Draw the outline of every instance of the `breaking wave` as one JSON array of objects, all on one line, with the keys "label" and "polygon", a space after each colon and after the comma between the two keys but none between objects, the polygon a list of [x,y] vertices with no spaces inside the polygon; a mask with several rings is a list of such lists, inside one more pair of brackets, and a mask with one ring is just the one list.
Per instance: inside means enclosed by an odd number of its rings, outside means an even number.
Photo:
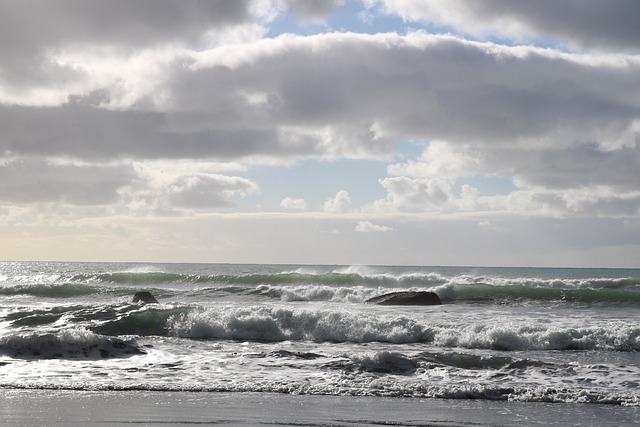
[{"label": "breaking wave", "polygon": [[458,322],[450,320],[435,320],[431,318],[374,313],[354,313],[342,311],[282,308],[258,306],[239,308],[216,309],[185,306],[147,308],[130,312],[92,328],[97,333],[114,336],[127,335],[169,336],[189,339],[230,340],[268,342],[294,341],[363,343],[382,342],[397,344],[426,343],[445,348],[483,349],[508,351],[525,350],[595,350],[629,352],[640,351],[640,327],[613,322],[604,327],[580,327],[527,321],[505,324],[498,322]]},{"label": "breaking wave", "polygon": [[7,336],[0,338],[0,354],[15,358],[98,358],[127,357],[137,354],[143,354],[144,352],[134,339],[126,339],[103,336],[82,328],[70,328],[61,330],[55,333],[40,333],[18,334]]}]

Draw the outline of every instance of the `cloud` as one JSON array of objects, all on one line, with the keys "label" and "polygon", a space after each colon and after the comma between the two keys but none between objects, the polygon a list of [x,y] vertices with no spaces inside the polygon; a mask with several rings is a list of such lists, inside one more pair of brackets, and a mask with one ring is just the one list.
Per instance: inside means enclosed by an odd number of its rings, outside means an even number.
[{"label": "cloud", "polygon": [[234,196],[244,197],[257,191],[257,185],[250,180],[240,177],[233,177],[209,174],[199,174],[201,175],[184,176],[174,182],[167,188],[168,194],[168,199],[172,206],[191,208],[205,208],[233,206],[233,204],[230,200]]},{"label": "cloud", "polygon": [[500,150],[488,150],[485,159],[486,168],[511,173],[521,185],[536,186],[559,189],[576,188],[604,185],[628,190],[637,188],[637,177],[631,172],[640,162],[640,141],[632,145],[609,150],[601,148],[595,143],[587,143],[570,147],[556,149],[538,150],[533,148],[523,149],[516,148]]},{"label": "cloud", "polygon": [[335,213],[342,213],[346,212],[349,208],[351,201],[348,192],[344,190],[340,190],[334,198],[328,198],[324,204],[323,208],[324,212]]},{"label": "cloud", "polygon": [[[476,206],[495,209],[528,199],[545,211],[548,207],[585,210],[600,200],[612,207],[615,189],[626,212],[633,212],[635,180],[640,153],[640,97],[640,60],[634,56],[562,53],[531,47],[509,47],[417,32],[405,35],[334,33],[308,37],[291,35],[194,52],[184,49],[155,51],[141,56],[138,63],[127,57],[125,71],[118,71],[118,57],[104,57],[105,62],[78,63],[74,70],[92,78],[90,87],[65,91],[52,83],[50,90],[62,90],[54,103],[19,105],[5,101],[0,107],[1,151],[17,158],[45,159],[63,157],[106,163],[127,159],[185,159],[287,163],[311,157],[328,158],[390,159],[394,140],[409,138],[430,142],[421,157],[388,166],[388,176],[380,181],[389,194],[384,204],[395,209],[445,209]],[[460,197],[454,188],[461,176],[495,174],[512,177],[523,193],[508,200]],[[172,204],[196,205],[186,194],[202,195],[209,206],[221,206],[231,198],[211,196],[226,191],[217,178],[201,178],[173,200]],[[241,188],[236,195],[254,194],[250,184],[236,181],[230,187]],[[590,203],[577,193],[594,195]],[[116,75],[95,79],[108,70]],[[558,192],[572,189],[571,198]]]},{"label": "cloud", "polygon": [[[136,46],[147,46],[179,40],[189,41],[218,26],[239,24],[252,18],[250,13],[251,1],[243,0],[235,0],[231,2],[224,0],[138,0],[134,5],[125,0],[114,0],[107,4],[92,0],[22,0],[18,2],[3,2],[1,15],[2,49],[17,48],[22,44],[35,47],[69,44],[94,44]],[[27,23],[33,25],[30,29],[22,25]],[[36,27],[39,31],[31,31]]]},{"label": "cloud", "polygon": [[0,69],[4,81],[14,87],[42,86],[49,84],[68,84],[83,74],[81,69],[58,62],[57,55],[61,52],[81,49],[114,51],[122,56],[138,49],[156,48],[168,44],[185,44],[193,46],[207,47],[207,34],[254,19],[252,2],[248,0],[186,0],[182,1],[160,0],[140,0],[133,3],[123,0],[117,0],[107,3],[94,0],[22,0],[18,2],[0,2],[0,55],[3,59]]},{"label": "cloud", "polygon": [[246,170],[243,166],[231,163],[226,164],[173,162],[172,164],[161,162],[119,162],[108,164],[94,164],[58,159],[8,158],[0,161],[0,204],[23,206],[34,204],[51,203],[70,206],[117,206],[120,212],[170,212],[177,209],[214,209],[234,206],[234,200],[258,193],[259,189],[255,182],[244,177],[229,175],[225,173]]},{"label": "cloud", "polygon": [[280,206],[287,209],[305,209],[308,207],[308,203],[303,199],[295,199],[290,197],[286,197],[280,201]]},{"label": "cloud", "polygon": [[[228,175],[215,172],[220,166],[213,164],[194,165],[187,162],[179,163],[172,165],[162,162],[145,162],[136,164],[137,178],[126,188],[122,192],[127,205],[132,211],[155,212],[170,212],[177,209],[187,209],[206,210],[231,207],[235,205],[234,199],[246,197],[259,192],[258,185],[253,181],[244,177]],[[221,166],[222,170],[233,170]]]},{"label": "cloud", "polygon": [[[342,158],[390,158],[394,139],[413,138],[468,144],[548,147],[555,149],[593,142],[604,150],[618,148],[623,140],[633,145],[639,134],[637,123],[640,112],[636,87],[640,87],[640,61],[634,57],[559,53],[531,47],[508,47],[462,40],[454,37],[412,33],[408,35],[335,33],[315,36],[288,36],[203,51],[174,53],[171,58],[149,56],[147,67],[157,74],[136,98],[121,98],[133,76],[122,75],[106,82],[97,99],[95,90],[54,107],[38,108],[4,104],[0,115],[4,134],[0,149],[32,155],[64,154],[87,158],[105,157],[200,158],[234,159],[259,156],[291,160],[313,157]],[[117,97],[117,109],[108,107]]]},{"label": "cloud", "polygon": [[[316,249],[321,252],[352,233],[357,216],[366,212],[368,221],[357,223],[357,231],[396,231],[377,235],[397,247],[412,242],[397,260],[430,259],[419,254],[426,236],[439,240],[469,232],[466,241],[499,241],[521,249],[512,239],[534,239],[564,218],[579,219],[563,237],[575,239],[580,224],[613,229],[618,242],[635,249],[619,223],[630,220],[636,237],[640,203],[637,179],[640,160],[640,66],[636,2],[551,2],[366,0],[364,14],[386,13],[403,18],[407,27],[428,22],[429,31],[445,30],[459,35],[436,35],[425,31],[376,33],[378,24],[395,25],[397,19],[368,20],[372,35],[343,32],[315,34],[344,19],[329,21],[345,1],[244,0],[238,1],[154,0],[102,2],[82,0],[27,0],[0,3],[0,220],[12,236],[55,233],[54,226],[78,227],[99,241],[119,242],[122,236],[157,242],[155,255],[185,247],[208,254],[215,246],[273,252],[268,242],[297,219],[298,232],[322,218],[323,244]],[[277,167],[310,159],[363,159],[377,162],[335,162],[337,174],[314,171],[316,197],[347,187],[325,200],[311,200],[313,190],[282,180],[289,188],[278,188],[279,213],[260,212],[252,218],[235,206],[241,198],[264,197],[252,205],[275,206],[270,191],[279,177]],[[223,243],[200,237],[212,219],[222,228],[233,223]],[[510,183],[496,192],[481,183],[492,176]],[[290,18],[310,24],[302,34],[270,35],[297,28]],[[281,241],[282,253],[298,256],[300,245]],[[341,240],[345,257],[358,252],[355,243]],[[275,176],[264,176],[250,168],[269,164]],[[451,221],[443,231],[435,221],[446,215]],[[153,219],[164,224],[163,234],[155,234]],[[424,151],[404,150],[410,140]],[[283,194],[304,194],[307,199],[283,198]],[[454,262],[462,247],[450,247]],[[378,191],[362,187],[366,178]],[[306,212],[313,205],[323,212]],[[252,232],[266,238],[259,243]],[[526,227],[535,221],[535,233]]]},{"label": "cloud", "polygon": [[452,144],[442,141],[431,141],[420,155],[416,161],[408,160],[402,163],[390,164],[387,169],[388,175],[435,178],[454,178],[477,171],[483,160],[483,153],[480,148],[453,146]]},{"label": "cloud", "polygon": [[428,209],[445,209],[449,200],[452,196],[451,191],[452,184],[447,180],[418,178],[400,177],[389,177],[379,180],[380,184],[384,187],[388,194],[387,199],[395,208],[402,209],[416,207],[424,207]]},{"label": "cloud", "polygon": [[322,21],[337,11],[345,2],[345,0],[284,0],[284,3],[288,11],[301,18],[312,22],[317,21]]},{"label": "cloud", "polygon": [[567,0],[559,2],[552,0],[540,0],[533,2],[524,2],[505,0],[451,0],[444,2],[437,0],[382,0],[374,3],[382,4],[387,13],[397,14],[407,21],[420,22],[428,22],[452,27],[463,33],[480,36],[494,35],[513,38],[522,41],[533,38],[555,38],[571,45],[582,48],[611,48],[622,50],[638,51],[640,44],[640,32],[636,18],[640,13],[640,4],[633,0],[595,1]]},{"label": "cloud", "polygon": [[355,232],[365,233],[382,232],[393,231],[393,228],[385,226],[373,224],[372,222],[368,221],[359,221],[355,228]]},{"label": "cloud", "polygon": [[[311,263],[330,264],[343,259],[355,264],[420,265],[427,261],[436,265],[450,265],[461,260],[479,265],[521,266],[524,262],[528,265],[564,266],[568,265],[590,267],[604,264],[623,267],[636,265],[640,239],[640,222],[637,218],[624,221],[609,219],[557,219],[517,216],[459,218],[442,216],[428,220],[419,215],[384,220],[386,225],[395,228],[393,232],[354,236],[354,218],[326,215],[322,217],[294,214],[269,215],[264,213],[249,215],[212,214],[178,219],[165,216],[120,216],[108,218],[90,217],[68,220],[65,227],[52,227],[52,219],[64,218],[61,212],[39,212],[43,223],[6,225],[4,213],[0,218],[0,233],[3,243],[0,247],[0,256],[4,259],[66,259],[71,256],[76,260],[99,261],[128,259],[155,262],[235,262],[239,259],[259,263]],[[490,220],[492,225],[486,228],[478,224],[482,220]],[[28,211],[16,212],[16,217],[24,218]],[[71,231],[82,238],[70,239]],[[120,230],[112,229],[115,222]]]},{"label": "cloud", "polygon": [[[422,209],[445,212],[460,211],[496,211],[536,215],[566,216],[571,215],[635,217],[640,213],[640,197],[635,170],[640,162],[640,151],[637,145],[611,150],[604,150],[595,144],[585,144],[556,149],[517,146],[509,147],[470,146],[436,142],[428,146],[418,159],[390,165],[387,171],[390,176],[379,181],[387,192],[387,198],[378,204],[395,210]],[[469,184],[478,176],[509,176],[516,187],[509,193],[488,195]]]},{"label": "cloud", "polygon": [[134,170],[130,164],[96,165],[65,163],[58,163],[37,159],[7,159],[0,162],[0,204],[5,203],[25,204],[51,202],[58,202],[82,205],[101,205],[113,203],[119,200],[118,190],[131,182],[135,175]]}]

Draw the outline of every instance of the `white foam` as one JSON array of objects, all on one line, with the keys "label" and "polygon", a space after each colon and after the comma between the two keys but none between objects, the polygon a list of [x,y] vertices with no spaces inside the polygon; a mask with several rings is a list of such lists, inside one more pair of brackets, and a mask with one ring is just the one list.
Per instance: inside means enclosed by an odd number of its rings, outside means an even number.
[{"label": "white foam", "polygon": [[275,286],[277,285],[261,285],[256,288],[261,294],[287,302],[304,301],[348,302],[349,303],[361,303],[370,298],[378,294],[391,291],[387,289],[379,289],[360,286],[348,287],[340,287],[321,285]]}]

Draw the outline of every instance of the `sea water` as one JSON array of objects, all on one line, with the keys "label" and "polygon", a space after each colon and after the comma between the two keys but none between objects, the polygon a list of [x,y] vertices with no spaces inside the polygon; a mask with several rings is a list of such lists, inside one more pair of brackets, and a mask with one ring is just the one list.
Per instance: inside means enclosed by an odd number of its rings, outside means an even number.
[{"label": "sea water", "polygon": [[[640,269],[575,269],[188,264],[0,262],[0,388],[7,390],[38,390],[158,392],[265,393],[379,398],[488,400],[516,405],[546,402],[640,406]],[[435,306],[383,306],[364,303],[376,295],[405,290],[436,292],[444,304]],[[151,291],[160,304],[132,303],[134,292]]]}]

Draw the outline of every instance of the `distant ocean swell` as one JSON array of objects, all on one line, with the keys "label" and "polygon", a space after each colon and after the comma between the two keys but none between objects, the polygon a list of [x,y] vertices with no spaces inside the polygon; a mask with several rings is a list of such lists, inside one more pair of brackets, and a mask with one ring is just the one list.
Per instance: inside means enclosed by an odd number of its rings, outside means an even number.
[{"label": "distant ocean swell", "polygon": [[[58,298],[65,299],[102,294],[116,298],[121,297],[126,297],[131,298],[135,292],[139,291],[140,287],[124,286],[109,286],[94,284],[70,283],[33,283],[31,284],[22,284],[4,285],[0,286],[0,296],[6,297],[17,296],[27,296],[57,299]],[[155,294],[161,297],[166,297],[175,296],[175,292],[167,289],[157,288],[153,288]]]},{"label": "distant ocean swell", "polygon": [[68,279],[72,282],[127,284],[168,284],[172,283],[178,285],[182,283],[221,285],[247,285],[270,284],[296,284],[319,283],[335,285],[350,285],[358,282],[361,277],[355,274],[328,273],[324,274],[305,274],[294,272],[286,272],[271,274],[221,275],[180,274],[159,272],[117,272],[111,273],[84,275],[77,275]]},{"label": "distant ocean swell", "polygon": [[[122,280],[117,284],[90,280],[84,283],[78,282],[48,283],[19,283],[0,286],[0,296],[29,296],[51,298],[70,298],[101,294],[115,298],[130,297],[136,292],[142,289],[150,290],[157,298],[170,299],[181,293],[193,298],[238,293],[248,295],[262,296],[283,301],[324,301],[354,303],[362,303],[367,299],[382,293],[395,291],[396,287],[369,283],[365,285],[339,286],[335,280],[326,278],[318,284],[293,281],[272,280],[271,284],[255,278],[257,283],[249,283],[245,277],[222,281],[197,279],[200,286],[187,290],[179,290],[180,283],[187,278],[180,275],[180,281],[172,280],[160,282],[143,275],[138,281]],[[532,301],[549,301],[583,303],[617,303],[640,304],[640,282],[636,280],[615,280],[582,282],[577,285],[573,283],[554,283],[552,287],[547,283],[524,284],[449,283],[418,286],[404,286],[405,290],[429,290],[435,292],[445,304],[461,302],[472,303],[512,303]]]},{"label": "distant ocean swell", "polygon": [[[276,285],[299,284],[349,285],[402,287],[415,286],[431,287],[449,283],[466,284],[482,284],[502,286],[520,285],[533,288],[537,287],[574,289],[581,288],[615,288],[640,287],[640,279],[628,278],[589,278],[585,279],[555,278],[509,278],[477,276],[468,274],[449,276],[433,272],[376,273],[355,272],[349,269],[337,271],[317,273],[301,269],[291,271],[286,271],[268,274],[263,273],[231,274],[196,274],[172,273],[157,271],[141,272],[133,271],[51,276],[27,276],[24,280],[32,281],[39,278],[41,282],[63,281],[73,283],[84,283],[139,284],[199,283],[217,285]],[[13,280],[20,281],[19,277]]]},{"label": "distant ocean swell", "polygon": [[454,301],[482,302],[535,301],[549,301],[587,303],[599,303],[616,302],[640,304],[640,289],[635,281],[624,285],[619,281],[607,281],[606,285],[598,281],[598,287],[589,288],[585,286],[577,288],[565,288],[533,287],[522,285],[501,286],[484,284],[462,285],[457,284],[442,287],[435,290],[443,300]]}]

